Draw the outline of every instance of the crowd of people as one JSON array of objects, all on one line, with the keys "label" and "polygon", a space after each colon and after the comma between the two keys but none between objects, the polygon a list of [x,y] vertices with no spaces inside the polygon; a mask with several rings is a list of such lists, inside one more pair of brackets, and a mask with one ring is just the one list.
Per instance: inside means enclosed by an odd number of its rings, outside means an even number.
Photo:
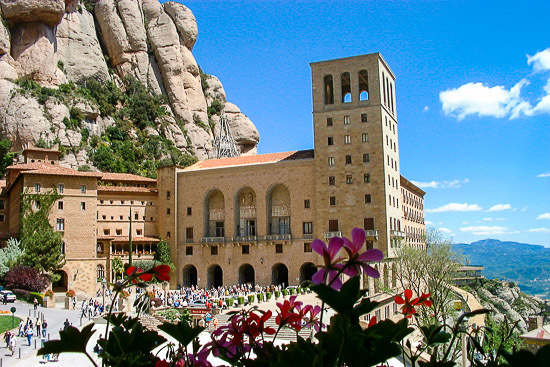
[{"label": "crowd of people", "polygon": [[14,355],[17,345],[17,337],[25,338],[27,341],[29,346],[31,345],[31,341],[33,336],[42,338],[41,339],[43,343],[46,340],[48,324],[46,320],[38,318],[34,321],[29,317],[25,320],[27,321],[21,320],[16,333],[6,329],[4,336],[4,340],[6,344],[6,348],[10,350],[12,356]]}]

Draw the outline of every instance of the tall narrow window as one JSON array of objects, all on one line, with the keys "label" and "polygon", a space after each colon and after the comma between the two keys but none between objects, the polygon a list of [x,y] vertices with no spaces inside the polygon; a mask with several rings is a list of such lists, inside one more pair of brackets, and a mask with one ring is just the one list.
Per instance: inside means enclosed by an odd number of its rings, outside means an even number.
[{"label": "tall narrow window", "polygon": [[35,183],[35,192],[38,193],[41,191],[41,184],[39,183]]},{"label": "tall narrow window", "polygon": [[351,184],[353,183],[353,179],[352,175],[347,175],[346,178],[346,184]]},{"label": "tall narrow window", "polygon": [[359,99],[360,101],[364,101],[369,99],[368,84],[368,73],[366,70],[362,70],[358,72],[359,86]]},{"label": "tall narrow window", "polygon": [[330,196],[329,199],[329,205],[334,206],[336,205],[336,197],[334,196]]},{"label": "tall narrow window", "polygon": [[362,133],[362,142],[367,142],[369,141],[368,137],[368,133]]},{"label": "tall narrow window", "polygon": [[334,184],[335,186],[335,176],[329,176],[329,185],[333,186]]},{"label": "tall narrow window", "polygon": [[348,103],[352,102],[351,86],[351,82],[350,73],[346,72],[341,75],[341,89],[342,103]]},{"label": "tall narrow window", "polygon": [[349,135],[345,135],[344,138],[344,143],[347,144],[351,144],[351,136]]},{"label": "tall narrow window", "polygon": [[333,119],[331,118],[327,118],[327,125],[328,127],[333,126]]},{"label": "tall narrow window", "polygon": [[57,188],[58,193],[64,193],[64,184],[58,184],[58,190]]},{"label": "tall narrow window", "polygon": [[324,90],[325,104],[334,104],[334,92],[333,79],[332,75],[326,75],[324,78]]},{"label": "tall narrow window", "polygon": [[330,166],[334,166],[334,157],[328,157],[328,165]]},{"label": "tall narrow window", "polygon": [[327,140],[327,144],[330,146],[334,145],[334,138],[332,137],[328,137]]},{"label": "tall narrow window", "polygon": [[345,163],[348,164],[352,164],[352,156],[350,155],[346,155],[345,158]]},{"label": "tall narrow window", "polygon": [[383,98],[384,104],[387,104],[386,89],[386,80],[385,75],[386,74],[382,73],[383,90]]},{"label": "tall narrow window", "polygon": [[344,117],[344,125],[349,125],[350,123],[350,117],[351,116],[347,115],[345,116]]},{"label": "tall narrow window", "polygon": [[65,229],[65,224],[64,219],[57,219],[56,222],[56,230],[59,231],[64,231]]},{"label": "tall narrow window", "polygon": [[390,89],[391,105],[391,109],[393,113],[395,112],[394,109],[394,99],[393,88],[393,84],[390,84]]},{"label": "tall narrow window", "polygon": [[366,163],[370,162],[370,157],[368,153],[364,153],[366,154],[363,154],[363,162]]},{"label": "tall narrow window", "polygon": [[81,185],[81,193],[84,194],[88,191],[87,190],[86,185]]}]

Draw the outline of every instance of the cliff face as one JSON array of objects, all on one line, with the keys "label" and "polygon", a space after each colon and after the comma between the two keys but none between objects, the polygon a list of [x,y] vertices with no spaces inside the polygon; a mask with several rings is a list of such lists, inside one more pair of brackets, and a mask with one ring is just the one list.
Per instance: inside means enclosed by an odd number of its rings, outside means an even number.
[{"label": "cliff face", "polygon": [[[12,140],[16,150],[27,144],[54,144],[69,148],[64,153],[64,165],[71,166],[93,165],[92,153],[87,144],[89,136],[101,136],[109,126],[117,125],[120,119],[112,112],[101,111],[96,99],[86,97],[86,83],[92,80],[126,89],[124,81],[131,77],[142,83],[152,95],[162,95],[165,113],[160,114],[152,124],[128,129],[128,136],[161,137],[180,151],[205,159],[213,154],[212,140],[219,128],[220,111],[224,107],[234,137],[243,154],[255,154],[259,135],[253,123],[233,104],[227,102],[222,84],[216,77],[202,73],[192,53],[198,34],[197,23],[191,11],[183,5],[175,2],[160,3],[156,0],[25,0],[0,0],[2,22],[0,26],[0,136]],[[65,93],[61,99],[56,90],[69,91],[72,84],[82,87],[80,94]],[[38,82],[41,93],[29,93],[31,89],[38,90],[35,84],[21,88],[22,80]],[[75,120],[75,115],[83,117],[81,123],[66,123]],[[125,107],[118,104],[118,110]]]}]

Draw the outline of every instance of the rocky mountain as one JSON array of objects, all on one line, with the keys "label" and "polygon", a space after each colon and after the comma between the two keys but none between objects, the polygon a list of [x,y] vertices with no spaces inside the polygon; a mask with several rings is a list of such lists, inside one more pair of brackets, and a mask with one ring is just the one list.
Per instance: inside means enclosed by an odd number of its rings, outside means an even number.
[{"label": "rocky mountain", "polygon": [[241,154],[255,154],[260,135],[253,123],[233,104],[227,101],[222,84],[215,76],[204,74],[195,60],[192,51],[198,35],[197,21],[191,11],[182,4],[170,1],[162,4],[157,0],[0,0],[1,17],[0,30],[0,137],[6,137],[13,142],[12,149],[19,150],[26,145],[59,146],[63,154],[63,164],[74,168],[86,165],[98,168],[106,163],[94,156],[101,146],[123,162],[129,159],[113,146],[114,136],[122,135],[133,141],[134,146],[142,146],[149,141],[159,142],[152,150],[161,151],[154,157],[141,157],[138,151],[136,159],[151,159],[155,164],[164,159],[181,160],[182,155],[195,156],[200,159],[211,157],[213,150],[212,141],[219,128],[220,114],[224,111]]},{"label": "rocky mountain", "polygon": [[476,264],[483,265],[485,269],[482,274],[487,278],[496,278],[517,283],[521,290],[531,295],[536,295],[550,300],[550,249],[542,246],[490,239],[486,239],[468,244],[454,244],[452,249],[457,252],[461,253],[469,260],[470,264]]}]

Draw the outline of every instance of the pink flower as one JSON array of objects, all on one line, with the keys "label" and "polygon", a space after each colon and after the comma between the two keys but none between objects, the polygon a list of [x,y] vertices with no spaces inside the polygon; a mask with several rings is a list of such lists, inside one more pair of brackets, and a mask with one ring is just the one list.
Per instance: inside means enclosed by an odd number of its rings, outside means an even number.
[{"label": "pink flower", "polygon": [[351,277],[355,276],[361,273],[361,270],[367,275],[374,278],[379,278],[380,276],[379,272],[374,268],[367,264],[367,262],[375,262],[383,260],[383,255],[382,251],[375,249],[368,250],[360,254],[359,253],[365,242],[365,231],[360,228],[354,228],[352,231],[352,241],[344,237],[343,240],[343,245],[349,257],[343,272],[347,275]]},{"label": "pink flower", "polygon": [[321,284],[328,280],[328,285],[337,290],[341,288],[342,282],[338,275],[342,265],[338,263],[343,259],[341,257],[337,257],[339,252],[343,246],[344,240],[339,237],[332,237],[329,241],[328,248],[323,241],[316,239],[312,242],[312,249],[319,254],[323,256],[324,266],[313,275],[312,280],[315,284]]}]

